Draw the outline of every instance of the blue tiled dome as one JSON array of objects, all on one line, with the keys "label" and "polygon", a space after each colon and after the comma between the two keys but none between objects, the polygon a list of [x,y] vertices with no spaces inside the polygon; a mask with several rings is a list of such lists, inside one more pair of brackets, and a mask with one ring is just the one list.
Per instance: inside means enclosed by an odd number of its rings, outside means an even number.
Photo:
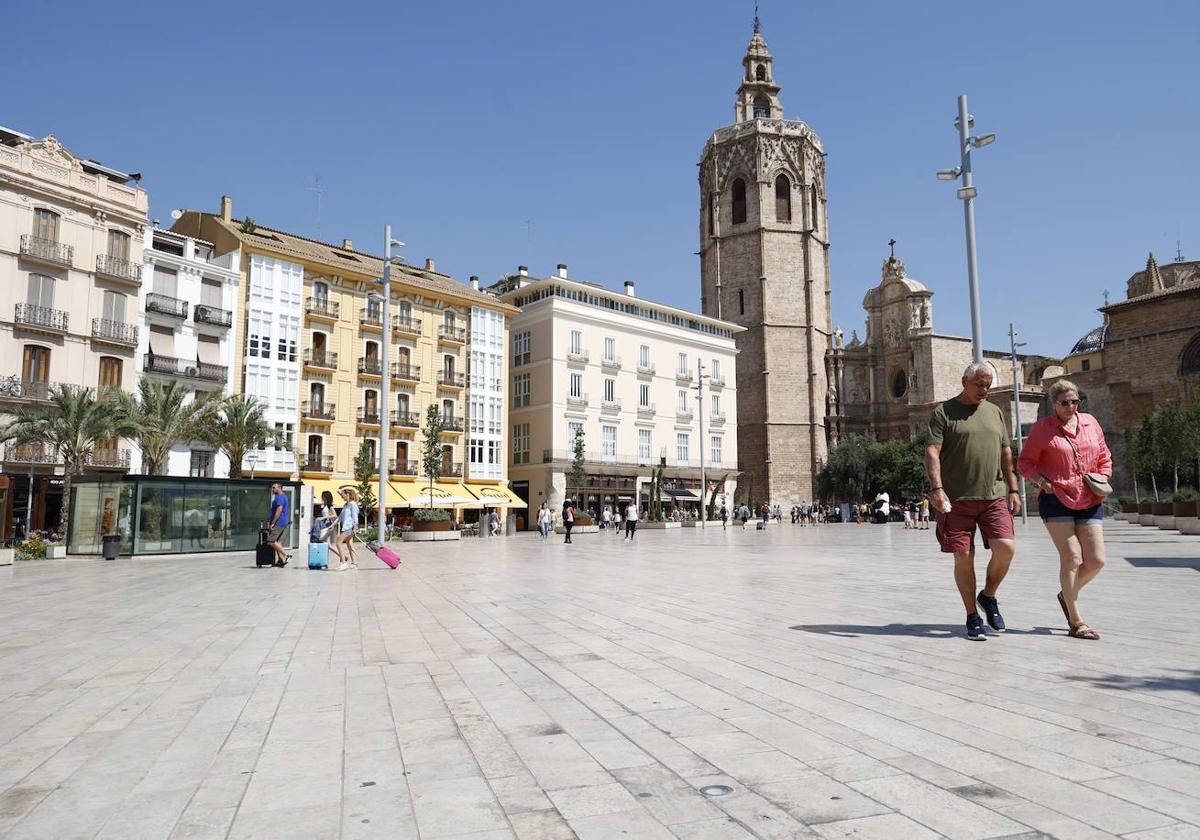
[{"label": "blue tiled dome", "polygon": [[1093,329],[1087,333],[1077,341],[1071,350],[1069,355],[1094,352],[1102,349],[1107,338],[1108,326],[1105,324]]}]

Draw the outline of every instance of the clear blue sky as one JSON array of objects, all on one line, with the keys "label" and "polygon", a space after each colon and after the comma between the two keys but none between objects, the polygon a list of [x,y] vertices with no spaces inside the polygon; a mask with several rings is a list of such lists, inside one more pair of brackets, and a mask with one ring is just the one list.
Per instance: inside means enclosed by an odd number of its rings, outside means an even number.
[{"label": "clear blue sky", "polygon": [[[383,223],[392,222],[413,264],[434,256],[441,271],[492,280],[524,263],[542,276],[564,261],[574,276],[616,287],[633,278],[641,295],[692,309],[699,307],[696,161],[711,130],[729,123],[754,9],[751,1],[362,3],[19,3],[6,10],[5,30],[35,48],[36,62],[22,61],[0,83],[0,123],[38,136],[53,132],[73,152],[143,176],[153,213],[167,225],[176,206],[216,210],[221,193],[232,194],[236,216],[379,253]],[[761,15],[787,117],[805,120],[823,138],[827,159],[835,324],[861,330],[863,293],[876,282],[892,236],[912,275],[934,289],[937,330],[968,335],[962,212],[951,185],[934,180],[934,170],[956,164],[955,97],[967,92],[979,131],[997,131],[998,143],[977,153],[979,251],[988,348],[1007,348],[1007,323],[1014,319],[1032,351],[1059,355],[1098,320],[1104,288],[1121,300],[1128,275],[1143,267],[1149,249],[1163,262],[1173,259],[1178,229],[1186,257],[1200,257],[1198,149],[1200,145],[1200,5],[1192,0],[1125,2],[761,2]],[[318,231],[313,175],[327,188]]]}]

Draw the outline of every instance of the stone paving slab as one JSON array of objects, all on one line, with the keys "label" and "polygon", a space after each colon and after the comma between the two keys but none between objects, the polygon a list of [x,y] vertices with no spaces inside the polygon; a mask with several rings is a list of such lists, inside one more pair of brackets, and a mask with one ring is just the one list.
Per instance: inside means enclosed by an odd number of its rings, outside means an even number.
[{"label": "stone paving slab", "polygon": [[[1084,594],[1084,615],[1103,637],[1098,643],[1069,639],[1056,601],[1057,559],[1040,523],[1018,528],[1019,552],[1000,599],[1011,631],[981,644],[966,642],[949,559],[938,553],[931,534],[891,526],[643,531],[631,545],[610,534],[579,535],[572,546],[531,536],[398,546],[405,563],[394,572],[366,557],[358,572],[255,569],[249,556],[17,564],[0,572],[0,837],[50,839],[411,838],[415,840],[744,840],[748,838],[1200,838],[1200,631],[1191,614],[1200,593],[1200,538],[1106,522],[1109,564]],[[727,785],[726,796],[701,794],[706,785]]]}]

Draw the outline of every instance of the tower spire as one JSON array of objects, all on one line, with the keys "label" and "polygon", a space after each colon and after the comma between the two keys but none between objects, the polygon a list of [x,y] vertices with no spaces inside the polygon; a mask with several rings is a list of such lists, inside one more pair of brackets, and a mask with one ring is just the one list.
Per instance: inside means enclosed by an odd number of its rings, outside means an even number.
[{"label": "tower spire", "polygon": [[743,122],[755,119],[783,119],[783,107],[778,96],[781,87],[774,83],[772,69],[773,59],[761,34],[761,26],[756,2],[753,35],[742,62],[744,69],[743,77],[738,90],[738,99],[735,105],[735,122]]}]

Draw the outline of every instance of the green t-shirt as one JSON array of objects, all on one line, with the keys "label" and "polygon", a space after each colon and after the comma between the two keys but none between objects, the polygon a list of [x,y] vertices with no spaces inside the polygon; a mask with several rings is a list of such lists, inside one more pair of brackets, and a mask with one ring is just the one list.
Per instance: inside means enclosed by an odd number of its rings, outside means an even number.
[{"label": "green t-shirt", "polygon": [[1007,491],[1001,468],[1003,448],[1009,448],[1010,444],[1003,414],[997,406],[986,401],[977,406],[969,406],[959,401],[956,397],[943,402],[934,409],[930,421],[931,443],[941,446],[940,456],[942,485],[950,500],[990,500],[1003,497]]}]

